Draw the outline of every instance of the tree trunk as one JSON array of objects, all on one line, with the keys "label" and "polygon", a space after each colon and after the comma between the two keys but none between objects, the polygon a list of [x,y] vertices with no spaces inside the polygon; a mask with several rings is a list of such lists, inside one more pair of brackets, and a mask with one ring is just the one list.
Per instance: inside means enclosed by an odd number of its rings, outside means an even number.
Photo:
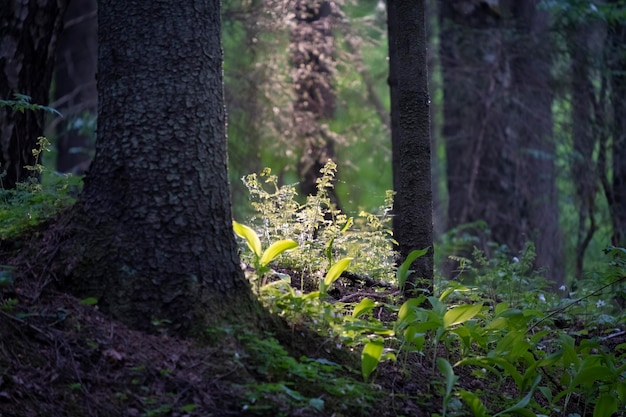
[{"label": "tree trunk", "polygon": [[142,1],[100,0],[98,4],[98,84],[99,102],[96,153],[74,216],[77,234],[69,252],[76,260],[69,282],[80,295],[99,298],[99,306],[137,330],[154,330],[152,323],[160,323],[177,335],[198,331],[208,324],[228,322],[255,323],[259,308],[240,267],[232,225],[228,188],[219,1],[201,0],[184,4],[168,0]]},{"label": "tree trunk", "polygon": [[[332,78],[334,70],[333,57],[335,53],[334,38],[331,31],[331,17],[333,5],[331,1],[323,0],[296,0],[295,5],[295,22],[291,33],[290,56],[294,69],[293,76],[296,98],[294,106],[294,132],[298,139],[304,142],[303,154],[298,164],[298,171],[301,182],[300,186],[303,196],[317,194],[317,179],[321,176],[320,169],[331,159],[335,158],[333,135],[321,125],[321,121],[332,118],[335,110],[335,94],[333,90]],[[332,202],[339,208],[339,200],[333,189],[328,191]]]},{"label": "tree trunk", "polygon": [[[564,273],[556,194],[551,110],[552,94],[549,82],[551,64],[547,26],[544,14],[536,8],[536,1],[516,2],[507,7],[492,8],[488,2],[472,2],[457,0],[443,3],[441,9],[441,56],[444,84],[444,123],[443,132],[446,142],[449,196],[449,228],[478,221],[485,221],[491,232],[487,238],[504,245],[514,254],[522,250],[528,240],[534,241],[537,247],[537,266],[549,268],[549,279],[556,285],[564,279]],[[488,245],[481,247],[488,252]]]},{"label": "tree trunk", "polygon": [[613,179],[612,183],[613,197],[613,244],[626,248],[626,105],[624,101],[626,96],[626,25],[622,22],[613,25],[610,29],[609,36],[611,40],[611,54],[609,66],[611,76],[611,100],[614,118],[612,126],[613,146]]},{"label": "tree trunk", "polygon": [[549,29],[549,15],[538,8],[539,0],[529,0],[524,2],[514,2],[513,13],[516,22],[518,37],[516,52],[516,57],[513,61],[514,96],[519,98],[513,104],[513,113],[515,117],[511,123],[519,137],[522,160],[520,182],[525,193],[522,195],[528,215],[529,238],[535,243],[537,256],[535,263],[539,268],[545,269],[545,275],[555,290],[565,282],[565,273],[555,173],[556,148],[552,133],[553,125],[552,112],[553,92],[551,85],[552,50]]},{"label": "tree trunk", "polygon": [[[62,28],[63,15],[67,6],[67,0],[45,0],[35,1],[3,0],[0,6],[0,99],[12,100],[15,93],[31,96],[31,104],[47,105],[54,64],[58,36]],[[0,107],[0,172],[7,172],[1,179],[1,186],[6,189],[14,188],[17,182],[23,181],[35,174],[24,167],[37,163],[32,151],[36,146],[38,137],[43,135],[44,115],[43,111],[33,111],[17,112],[5,107]]]},{"label": "tree trunk", "polygon": [[395,191],[394,206],[393,231],[402,262],[412,250],[430,248],[426,255],[417,259],[411,266],[414,271],[405,290],[406,295],[413,294],[416,286],[432,293],[433,285],[432,199],[431,176],[430,116],[426,54],[425,11],[424,1],[410,0],[388,0],[389,77],[391,109],[393,182]]},{"label": "tree trunk", "polygon": [[56,146],[57,150],[57,160],[56,169],[61,172],[85,173],[92,156],[94,135],[87,131],[90,118],[95,118],[97,110],[97,90],[96,86],[97,52],[98,47],[97,34],[96,0],[71,1],[65,16],[64,32],[59,39],[55,77],[55,107],[64,115],[64,119],[59,120],[56,130],[57,134]]}]

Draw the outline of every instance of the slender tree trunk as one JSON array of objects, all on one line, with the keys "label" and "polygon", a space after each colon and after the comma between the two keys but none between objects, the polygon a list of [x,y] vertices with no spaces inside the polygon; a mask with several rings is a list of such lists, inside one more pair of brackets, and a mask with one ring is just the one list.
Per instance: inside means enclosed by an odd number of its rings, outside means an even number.
[{"label": "slender tree trunk", "polygon": [[430,100],[428,90],[428,78],[426,57],[425,8],[424,1],[412,0],[387,0],[388,17],[389,61],[390,62],[389,79],[391,106],[393,182],[395,192],[393,226],[393,231],[402,262],[412,250],[430,248],[427,254],[414,262],[411,269],[415,271],[405,289],[406,294],[413,294],[416,286],[432,293],[433,277],[431,160],[430,125]]},{"label": "slender tree trunk", "polygon": [[626,26],[623,22],[616,24],[610,28],[611,54],[609,67],[611,75],[611,100],[614,118],[612,126],[613,146],[613,177],[612,184],[614,209],[613,210],[613,244],[626,248],[626,105],[625,101],[626,93]]},{"label": "slender tree trunk", "polygon": [[525,201],[529,226],[529,239],[535,243],[537,256],[534,264],[545,270],[545,275],[555,289],[565,283],[565,273],[556,184],[556,172],[555,167],[556,149],[552,133],[553,125],[552,112],[553,92],[551,84],[552,49],[549,28],[549,16],[538,8],[539,0],[531,0],[523,2],[516,2],[513,8],[519,40],[517,44],[517,57],[513,62],[514,94],[519,100],[513,103],[517,117],[512,123],[521,141],[522,166],[520,179],[525,193],[522,197]]},{"label": "slender tree trunk", "polygon": [[[32,104],[47,105],[55,58],[58,36],[62,28],[63,15],[67,6],[67,0],[47,0],[33,1],[3,0],[0,4],[0,99],[11,100],[15,93],[30,96]],[[2,188],[14,188],[17,182],[23,181],[34,174],[24,166],[34,165],[36,161],[32,151],[36,145],[39,136],[43,135],[44,115],[42,111],[15,112],[5,107],[0,107],[0,172],[7,172],[0,180]]]},{"label": "slender tree trunk", "polygon": [[156,321],[177,334],[189,334],[211,323],[236,322],[254,324],[260,310],[240,269],[232,226],[230,199],[228,187],[219,3],[212,0],[199,0],[192,3],[180,3],[167,0],[142,1],[100,0],[98,4],[98,35],[99,41],[98,84],[99,102],[96,153],[74,216],[75,236],[64,255],[75,260],[68,282],[79,295],[97,297],[102,308],[134,328],[150,331]]},{"label": "slender tree trunk", "polygon": [[568,36],[568,49],[571,59],[570,64],[572,76],[571,84],[572,126],[572,135],[573,157],[571,168],[578,208],[578,225],[575,254],[575,273],[576,279],[582,279],[584,270],[584,258],[587,247],[596,230],[595,219],[596,171],[593,154],[597,140],[594,134],[593,123],[593,104],[594,91],[590,76],[590,61],[592,57],[588,42],[589,28],[587,24],[581,23],[572,28]]},{"label": "slender tree trunk", "polygon": [[57,63],[55,75],[55,107],[64,115],[64,119],[60,119],[56,128],[57,136],[56,146],[57,150],[57,170],[61,172],[68,172],[83,173],[87,170],[93,148],[93,136],[88,133],[87,121],[89,117],[95,118],[97,110],[97,94],[96,81],[97,59],[97,31],[96,0],[83,0],[79,1],[71,1],[65,16],[65,29],[59,40],[59,47],[57,53]]},{"label": "slender tree trunk", "polygon": [[[334,38],[331,29],[331,16],[334,5],[332,1],[324,0],[296,0],[295,5],[295,22],[291,34],[290,57],[294,67],[293,78],[295,86],[296,100],[294,106],[294,132],[299,140],[304,142],[303,154],[298,164],[298,171],[301,182],[300,187],[304,196],[317,193],[316,181],[321,176],[320,170],[329,159],[335,158],[333,135],[321,125],[322,121],[333,117],[335,109],[335,94],[333,90],[332,78],[334,70],[333,57],[335,53]],[[334,190],[328,190],[332,201],[339,208],[339,200]]]}]

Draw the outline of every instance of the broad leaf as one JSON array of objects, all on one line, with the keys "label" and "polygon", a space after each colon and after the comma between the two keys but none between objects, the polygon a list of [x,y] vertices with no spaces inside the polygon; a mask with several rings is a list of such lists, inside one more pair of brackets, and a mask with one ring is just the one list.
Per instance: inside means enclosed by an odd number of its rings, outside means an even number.
[{"label": "broad leaf", "polygon": [[245,239],[248,246],[253,252],[257,258],[260,258],[262,249],[260,240],[256,232],[249,227],[241,224],[233,220],[233,228],[235,233],[239,236]]},{"label": "broad leaf", "polygon": [[375,303],[374,301],[368,298],[363,298],[355,307],[352,313],[352,317],[357,317],[363,314],[364,314],[368,313],[374,309]]},{"label": "broad leaf", "polygon": [[374,341],[366,344],[363,349],[361,357],[362,363],[362,374],[365,381],[367,381],[372,372],[376,369],[381,357],[383,349],[383,343],[379,341]]},{"label": "broad leaf", "polygon": [[618,399],[613,395],[609,393],[606,393],[601,395],[597,401],[594,409],[593,416],[594,417],[612,416],[616,412],[618,408]]},{"label": "broad leaf", "polygon": [[418,258],[426,254],[430,248],[430,247],[424,249],[418,250],[414,250],[409,253],[404,261],[396,271],[396,276],[399,288],[402,290],[410,273],[409,269],[412,263]]},{"label": "broad leaf", "polygon": [[483,305],[482,303],[474,305],[464,305],[452,308],[453,309],[448,310],[444,316],[443,323],[445,328],[447,328],[454,325],[459,324],[471,319],[481,311]]},{"label": "broad leaf", "polygon": [[288,250],[296,248],[298,245],[298,243],[292,240],[282,240],[275,242],[266,249],[261,258],[259,262],[262,267],[268,264],[272,261],[278,256],[282,253]]},{"label": "broad leaf", "polygon": [[487,417],[487,409],[479,398],[474,393],[467,391],[462,390],[458,392],[462,399],[467,405],[471,410],[474,417]]},{"label": "broad leaf", "polygon": [[342,272],[344,272],[350,264],[353,259],[352,257],[347,257],[349,258],[344,258],[336,262],[329,270],[326,275],[324,279],[324,284],[326,288],[327,288],[339,278]]}]

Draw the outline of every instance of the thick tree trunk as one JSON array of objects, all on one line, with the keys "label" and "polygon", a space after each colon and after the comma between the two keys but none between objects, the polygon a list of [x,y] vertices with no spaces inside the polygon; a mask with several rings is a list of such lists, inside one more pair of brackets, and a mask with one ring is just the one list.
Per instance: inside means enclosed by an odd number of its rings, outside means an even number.
[{"label": "thick tree trunk", "polygon": [[431,159],[430,126],[430,104],[426,56],[425,9],[424,1],[410,0],[387,0],[388,20],[389,58],[390,65],[389,78],[391,109],[393,182],[395,191],[394,206],[393,231],[402,262],[412,250],[430,248],[427,254],[414,262],[411,269],[415,271],[405,292],[409,295],[413,293],[415,285],[432,293],[433,273]]},{"label": "thick tree trunk", "polygon": [[99,45],[98,82],[99,104],[96,155],[85,183],[75,218],[77,234],[70,252],[78,259],[72,271],[70,284],[82,295],[97,297],[102,308],[134,328],[150,330],[154,321],[165,324],[173,332],[184,334],[224,320],[254,324],[259,307],[240,268],[232,226],[230,199],[228,188],[219,4],[212,0],[201,0],[184,4],[168,0],[142,1],[101,0],[98,4],[98,31]]},{"label": "thick tree trunk", "polygon": [[564,274],[555,184],[554,147],[552,136],[549,41],[546,22],[534,1],[516,2],[502,9],[492,8],[487,2],[473,3],[461,0],[442,3],[441,11],[441,56],[444,84],[444,135],[446,142],[449,196],[449,228],[477,221],[485,221],[491,232],[490,238],[500,244],[505,244],[514,254],[523,249],[526,241],[532,240],[537,246],[537,266],[549,269],[549,279],[556,285],[563,281]]},{"label": "thick tree trunk", "polygon": [[57,63],[55,77],[55,106],[64,115],[64,119],[60,120],[56,128],[57,136],[56,144],[57,152],[57,170],[61,172],[83,173],[87,170],[93,148],[93,136],[87,132],[86,119],[95,116],[97,109],[97,97],[96,78],[98,45],[97,34],[96,0],[83,0],[79,1],[71,1],[65,16],[64,32],[59,39],[59,47],[57,53]]},{"label": "thick tree trunk", "polygon": [[[30,96],[32,104],[47,105],[54,64],[58,34],[62,30],[63,15],[67,6],[67,0],[42,0],[38,1],[14,0],[3,0],[0,4],[0,99],[11,100],[15,93]],[[44,116],[43,111],[33,111],[17,112],[0,106],[0,172],[7,172],[0,180],[2,188],[14,188],[17,182],[22,181],[34,174],[24,166],[34,165],[36,161],[31,151],[36,148],[37,138],[43,134]]]}]

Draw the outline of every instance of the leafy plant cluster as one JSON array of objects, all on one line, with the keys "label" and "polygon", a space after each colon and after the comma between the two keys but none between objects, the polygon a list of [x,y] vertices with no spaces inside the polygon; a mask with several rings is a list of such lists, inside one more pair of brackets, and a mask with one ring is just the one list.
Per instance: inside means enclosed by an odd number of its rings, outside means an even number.
[{"label": "leafy plant cluster", "polygon": [[[514,258],[504,250],[495,249],[491,258],[475,250],[471,258],[455,257],[461,268],[455,281],[439,280],[435,295],[407,299],[398,307],[392,298],[365,297],[356,303],[332,302],[324,295],[336,276],[327,281],[335,259],[355,259],[343,263],[341,269],[377,263],[377,256],[381,256],[385,278],[393,275],[393,264],[388,250],[391,240],[380,219],[365,235],[363,246],[358,250],[360,232],[352,232],[353,222],[333,209],[323,190],[332,185],[332,165],[318,183],[320,194],[298,204],[294,187],[278,187],[277,180],[266,171],[264,176],[274,189],[273,194],[265,191],[255,175],[245,180],[253,196],[261,236],[254,260],[264,258],[259,246],[261,239],[270,248],[280,245],[285,251],[273,251],[271,259],[261,265],[262,273],[268,273],[270,263],[282,253],[280,264],[308,270],[320,280],[320,290],[307,293],[293,287],[289,275],[275,274],[278,278],[258,286],[259,293],[271,310],[288,318],[294,327],[308,325],[334,338],[338,344],[361,349],[361,373],[366,381],[376,377],[376,370],[382,361],[391,360],[408,367],[408,356],[424,358],[435,381],[432,386],[442,399],[441,415],[501,416],[506,415],[538,416],[567,415],[573,404],[586,415],[607,416],[626,408],[626,344],[619,344],[611,351],[602,343],[616,333],[624,322],[623,316],[615,318],[611,300],[603,301],[603,288],[619,295],[626,275],[626,249],[608,248],[613,273],[604,286],[594,283],[593,290],[570,290],[562,286],[558,295],[547,292],[545,280],[533,269],[534,247],[530,244]],[[410,260],[396,269],[395,282],[400,287],[412,260],[423,252],[416,250]],[[554,324],[563,321],[574,328],[557,328]],[[379,320],[381,310],[388,312],[391,319]],[[585,338],[587,331],[593,331],[596,337]],[[508,388],[500,395],[502,385]]]},{"label": "leafy plant cluster", "polygon": [[[298,247],[284,254],[280,261],[282,265],[312,273],[321,273],[330,267],[336,258],[354,258],[350,269],[356,273],[364,274],[377,279],[389,280],[393,277],[394,267],[394,255],[392,245],[392,237],[389,228],[393,197],[390,191],[379,214],[360,212],[358,217],[350,217],[336,209],[329,196],[328,190],[332,188],[337,167],[334,162],[329,161],[321,171],[322,176],[317,181],[317,191],[315,195],[309,195],[303,203],[298,202],[295,184],[279,186],[277,176],[272,174],[270,169],[266,168],[259,176],[255,174],[247,175],[243,180],[250,193],[252,207],[256,212],[251,219],[262,243],[268,246],[273,242],[288,239],[297,242]],[[249,256],[243,253],[243,258],[253,263]]]}]

